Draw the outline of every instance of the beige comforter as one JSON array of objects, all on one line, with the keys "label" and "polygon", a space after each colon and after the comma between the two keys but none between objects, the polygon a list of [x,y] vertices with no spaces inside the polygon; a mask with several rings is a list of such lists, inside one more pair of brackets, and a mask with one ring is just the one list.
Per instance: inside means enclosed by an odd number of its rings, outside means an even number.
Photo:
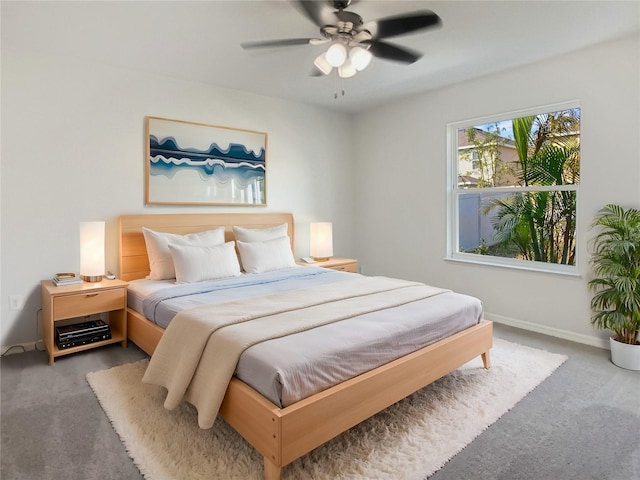
[{"label": "beige comforter", "polygon": [[192,308],[177,314],[166,330],[149,363],[143,382],[166,387],[168,391],[164,406],[171,410],[185,400],[197,407],[199,426],[204,429],[212,427],[241,354],[252,345],[271,339],[292,334],[359,315],[412,302],[448,291],[418,283],[382,277],[360,277],[322,286],[279,293],[266,296]]}]

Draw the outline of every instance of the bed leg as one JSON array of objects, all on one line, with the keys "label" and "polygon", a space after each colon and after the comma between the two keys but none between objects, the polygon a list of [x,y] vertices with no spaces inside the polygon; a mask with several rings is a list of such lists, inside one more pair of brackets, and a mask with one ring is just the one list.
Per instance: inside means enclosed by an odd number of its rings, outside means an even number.
[{"label": "bed leg", "polygon": [[271,462],[267,457],[263,457],[264,459],[264,480],[280,480],[281,472],[281,466],[278,466]]},{"label": "bed leg", "polygon": [[485,369],[489,369],[491,366],[490,355],[489,351],[482,353],[481,355],[484,366]]}]

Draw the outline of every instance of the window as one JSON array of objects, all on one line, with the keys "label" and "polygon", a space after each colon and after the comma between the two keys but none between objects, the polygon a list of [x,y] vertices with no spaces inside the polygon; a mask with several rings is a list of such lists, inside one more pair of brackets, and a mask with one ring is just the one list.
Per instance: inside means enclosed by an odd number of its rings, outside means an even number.
[{"label": "window", "polygon": [[576,101],[451,124],[447,125],[449,146],[448,193],[448,259],[570,274],[577,274],[576,259],[576,229],[578,190],[580,174],[580,109]]}]

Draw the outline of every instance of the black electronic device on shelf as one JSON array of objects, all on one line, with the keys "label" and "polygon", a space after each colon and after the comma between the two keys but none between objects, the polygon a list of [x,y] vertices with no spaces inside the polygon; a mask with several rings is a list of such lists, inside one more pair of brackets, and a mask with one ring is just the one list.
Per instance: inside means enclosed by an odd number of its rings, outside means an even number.
[{"label": "black electronic device on shelf", "polygon": [[111,339],[110,325],[99,319],[75,324],[55,327],[55,339],[59,349],[64,349]]}]

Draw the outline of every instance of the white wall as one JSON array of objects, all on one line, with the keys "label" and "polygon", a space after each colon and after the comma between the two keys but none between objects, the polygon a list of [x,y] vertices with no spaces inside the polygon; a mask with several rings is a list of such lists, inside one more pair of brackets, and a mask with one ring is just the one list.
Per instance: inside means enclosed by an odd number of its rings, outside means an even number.
[{"label": "white wall", "polygon": [[[334,221],[335,255],[356,256],[351,234],[352,202],[352,184],[349,160],[352,155],[351,124],[347,116],[318,108],[206,85],[80,62],[73,59],[42,56],[30,51],[13,51],[2,44],[2,83],[1,274],[1,346],[33,342],[41,337],[41,328],[36,320],[40,306],[40,280],[50,278],[57,271],[79,271],[78,223],[87,220],[107,220],[107,268],[117,272],[117,219],[119,214],[219,211],[291,211],[296,221],[296,256],[308,255],[308,225],[310,221]],[[267,185],[268,207],[172,207],[144,206],[144,119],[147,115],[199,122],[268,132]],[[24,310],[9,310],[9,295],[23,295],[26,302]]]},{"label": "white wall", "polygon": [[[410,98],[357,115],[354,128],[348,116],[296,103],[131,71],[2,47],[2,172],[0,188],[1,328],[0,346],[32,342],[42,336],[36,317],[40,304],[39,281],[60,270],[78,270],[78,225],[82,220],[107,220],[107,267],[117,270],[117,216],[124,213],[253,210],[239,207],[144,207],[144,116],[149,115],[265,131],[269,133],[268,172],[268,206],[259,211],[293,211],[297,225],[296,256],[308,253],[308,222],[318,220],[333,220],[336,255],[357,257],[364,272],[416,279],[474,295],[483,299],[488,317],[598,345],[606,333],[594,331],[589,324],[588,259],[586,242],[592,215],[606,202],[640,206],[640,92],[640,40],[637,36]],[[579,257],[581,278],[574,278],[445,262],[445,221],[446,123],[578,98],[582,108],[582,173],[579,210]],[[27,300],[23,311],[9,310],[8,297],[17,293]]]},{"label": "white wall", "polygon": [[[640,39],[635,36],[536,64],[496,74],[396,102],[358,115],[355,123],[358,181],[356,192],[356,241],[359,260],[364,273],[389,275],[418,280],[477,296],[484,301],[485,317],[600,346],[607,333],[591,329],[588,283],[589,275],[587,240],[591,235],[589,228],[593,216],[605,203],[619,203],[626,206],[640,207]],[[581,133],[581,178],[578,219],[580,279],[444,261],[446,250],[446,123],[574,99],[579,99],[582,108]]]}]

